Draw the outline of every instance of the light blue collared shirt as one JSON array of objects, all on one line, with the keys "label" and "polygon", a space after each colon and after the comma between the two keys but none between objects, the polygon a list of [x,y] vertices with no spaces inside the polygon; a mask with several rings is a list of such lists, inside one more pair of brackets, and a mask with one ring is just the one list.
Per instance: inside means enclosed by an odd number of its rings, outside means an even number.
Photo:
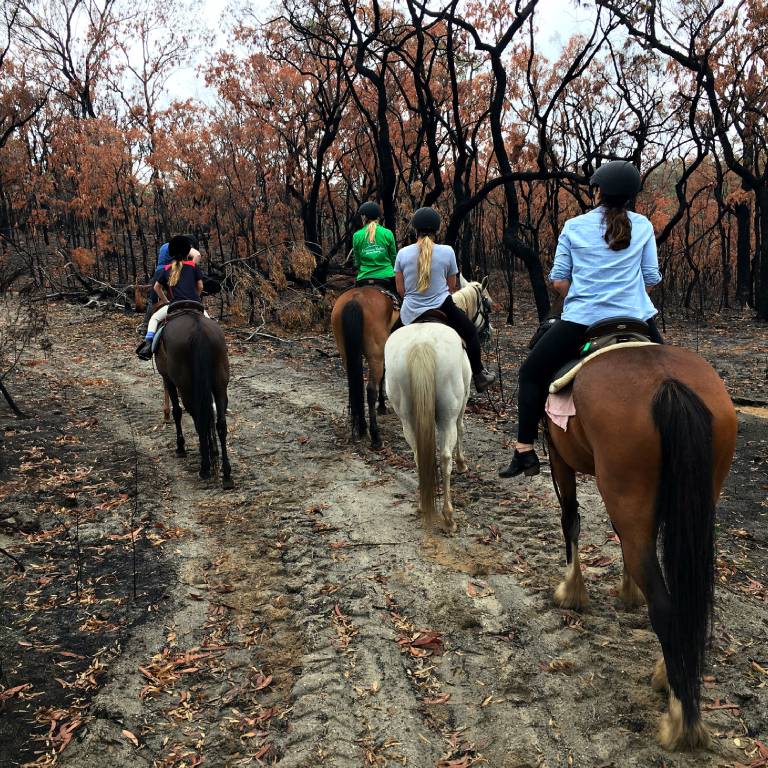
[{"label": "light blue collared shirt", "polygon": [[605,226],[603,221],[604,209],[599,207],[587,213],[568,220],[565,224],[559,238],[553,266],[549,276],[550,281],[569,280],[571,284],[564,303],[562,319],[581,324],[588,325],[611,317],[626,316],[647,320],[655,316],[657,311],[644,288],[661,283],[653,226],[646,217],[633,211],[627,211],[631,224],[631,243],[626,249],[615,251],[610,249],[604,238]]}]

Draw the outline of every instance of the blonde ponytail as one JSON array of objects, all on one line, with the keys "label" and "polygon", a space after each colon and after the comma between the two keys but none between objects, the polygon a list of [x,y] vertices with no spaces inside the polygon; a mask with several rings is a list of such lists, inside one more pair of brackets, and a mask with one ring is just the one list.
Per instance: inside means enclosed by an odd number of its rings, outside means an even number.
[{"label": "blonde ponytail", "polygon": [[169,278],[169,286],[175,286],[178,282],[184,265],[182,259],[173,261]]},{"label": "blonde ponytail", "polygon": [[418,240],[419,249],[418,256],[418,273],[417,290],[421,293],[425,292],[429,286],[431,281],[431,267],[433,247],[434,243],[432,237],[428,234],[424,234]]},{"label": "blonde ponytail", "polygon": [[369,243],[375,243],[375,236],[377,225],[377,220],[374,219],[368,222],[366,226],[366,236]]}]

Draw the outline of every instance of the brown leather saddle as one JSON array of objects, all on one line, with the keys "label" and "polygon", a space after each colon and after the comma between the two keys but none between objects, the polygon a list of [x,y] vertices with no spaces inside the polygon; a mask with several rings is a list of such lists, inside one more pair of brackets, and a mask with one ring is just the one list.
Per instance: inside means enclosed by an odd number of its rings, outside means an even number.
[{"label": "brown leather saddle", "polygon": [[412,323],[437,323],[447,325],[448,321],[447,315],[442,311],[438,309],[429,309],[412,321]]}]

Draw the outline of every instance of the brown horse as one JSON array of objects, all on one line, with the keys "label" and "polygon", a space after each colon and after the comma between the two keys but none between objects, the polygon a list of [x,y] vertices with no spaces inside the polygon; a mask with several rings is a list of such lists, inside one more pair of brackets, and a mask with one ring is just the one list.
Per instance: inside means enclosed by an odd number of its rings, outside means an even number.
[{"label": "brown horse", "polygon": [[[708,363],[690,351],[670,346],[655,345],[615,350],[587,361],[574,382],[573,395],[576,411],[565,431],[546,418],[546,429],[553,480],[561,506],[567,565],[566,577],[554,594],[558,606],[580,609],[587,601],[578,555],[579,520],[575,472],[593,474],[623,551],[624,573],[619,595],[629,605],[639,605],[645,596],[652,625],[660,641],[664,657],[657,662],[652,681],[653,688],[669,690],[669,710],[662,718],[659,739],[668,749],[693,749],[704,745],[708,738],[700,717],[700,683],[711,618],[714,583],[714,518],[716,502],[733,458],[737,429],[735,410],[721,379]],[[657,556],[657,539],[661,539],[663,571]]]},{"label": "brown horse", "polygon": [[[176,456],[186,456],[185,443],[181,426],[181,410],[179,398],[193,420],[200,444],[200,477],[207,480],[216,470],[217,452],[216,431],[221,447],[221,461],[223,488],[233,488],[226,443],[227,430],[226,417],[228,402],[229,362],[224,334],[217,323],[196,310],[185,310],[178,313],[170,313],[155,355],[155,361],[171,400],[173,416],[176,428]],[[216,415],[214,419],[214,402]]]},{"label": "brown horse", "polygon": [[383,381],[384,371],[384,346],[396,317],[393,300],[379,289],[373,286],[351,288],[340,296],[333,307],[331,319],[335,340],[347,373],[350,414],[353,439],[362,439],[367,431],[364,400],[363,355],[368,365],[367,397],[372,448],[377,449],[382,446],[376,416],[376,403],[378,398],[378,413],[385,413]]}]

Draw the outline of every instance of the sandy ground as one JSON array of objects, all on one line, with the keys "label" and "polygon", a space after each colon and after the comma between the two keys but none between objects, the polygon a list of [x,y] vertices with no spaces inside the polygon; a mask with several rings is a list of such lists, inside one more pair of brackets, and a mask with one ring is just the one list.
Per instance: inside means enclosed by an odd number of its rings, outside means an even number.
[{"label": "sandy ground", "polygon": [[[768,766],[768,503],[767,420],[759,406],[743,414],[737,461],[721,504],[716,623],[703,696],[705,717],[715,737],[711,751],[673,755],[659,748],[654,734],[666,701],[648,686],[658,644],[644,609],[624,610],[614,593],[621,574],[620,552],[592,480],[581,480],[582,554],[591,606],[580,614],[554,607],[551,595],[563,572],[564,551],[548,469],[528,482],[501,482],[495,474],[508,449],[508,413],[478,397],[466,417],[468,474],[454,478],[457,536],[425,535],[414,512],[416,484],[413,463],[393,412],[380,419],[385,448],[377,454],[347,438],[345,382],[328,336],[287,344],[229,339],[232,361],[230,436],[235,491],[198,481],[196,439],[186,416],[189,457],[175,459],[173,429],[160,425],[159,376],[131,356],[135,319],[60,306],[51,311],[57,342],[46,359],[32,360],[36,386],[20,385],[21,399],[38,414],[28,425],[4,418],[10,481],[0,496],[0,544],[28,562],[25,575],[0,560],[3,586],[0,687],[31,686],[0,702],[0,766],[60,764],[80,768],[112,766],[411,766],[523,768],[527,767]],[[82,481],[32,497],[17,480],[24,465],[39,484],[55,458],[63,476],[88,465],[106,492],[88,497]],[[34,430],[54,429],[69,453],[56,452],[49,439],[40,445],[49,461],[35,463]],[[51,598],[48,579],[53,570],[67,579]],[[67,534],[44,512],[52,497]],[[73,496],[85,514],[73,539]]]}]

